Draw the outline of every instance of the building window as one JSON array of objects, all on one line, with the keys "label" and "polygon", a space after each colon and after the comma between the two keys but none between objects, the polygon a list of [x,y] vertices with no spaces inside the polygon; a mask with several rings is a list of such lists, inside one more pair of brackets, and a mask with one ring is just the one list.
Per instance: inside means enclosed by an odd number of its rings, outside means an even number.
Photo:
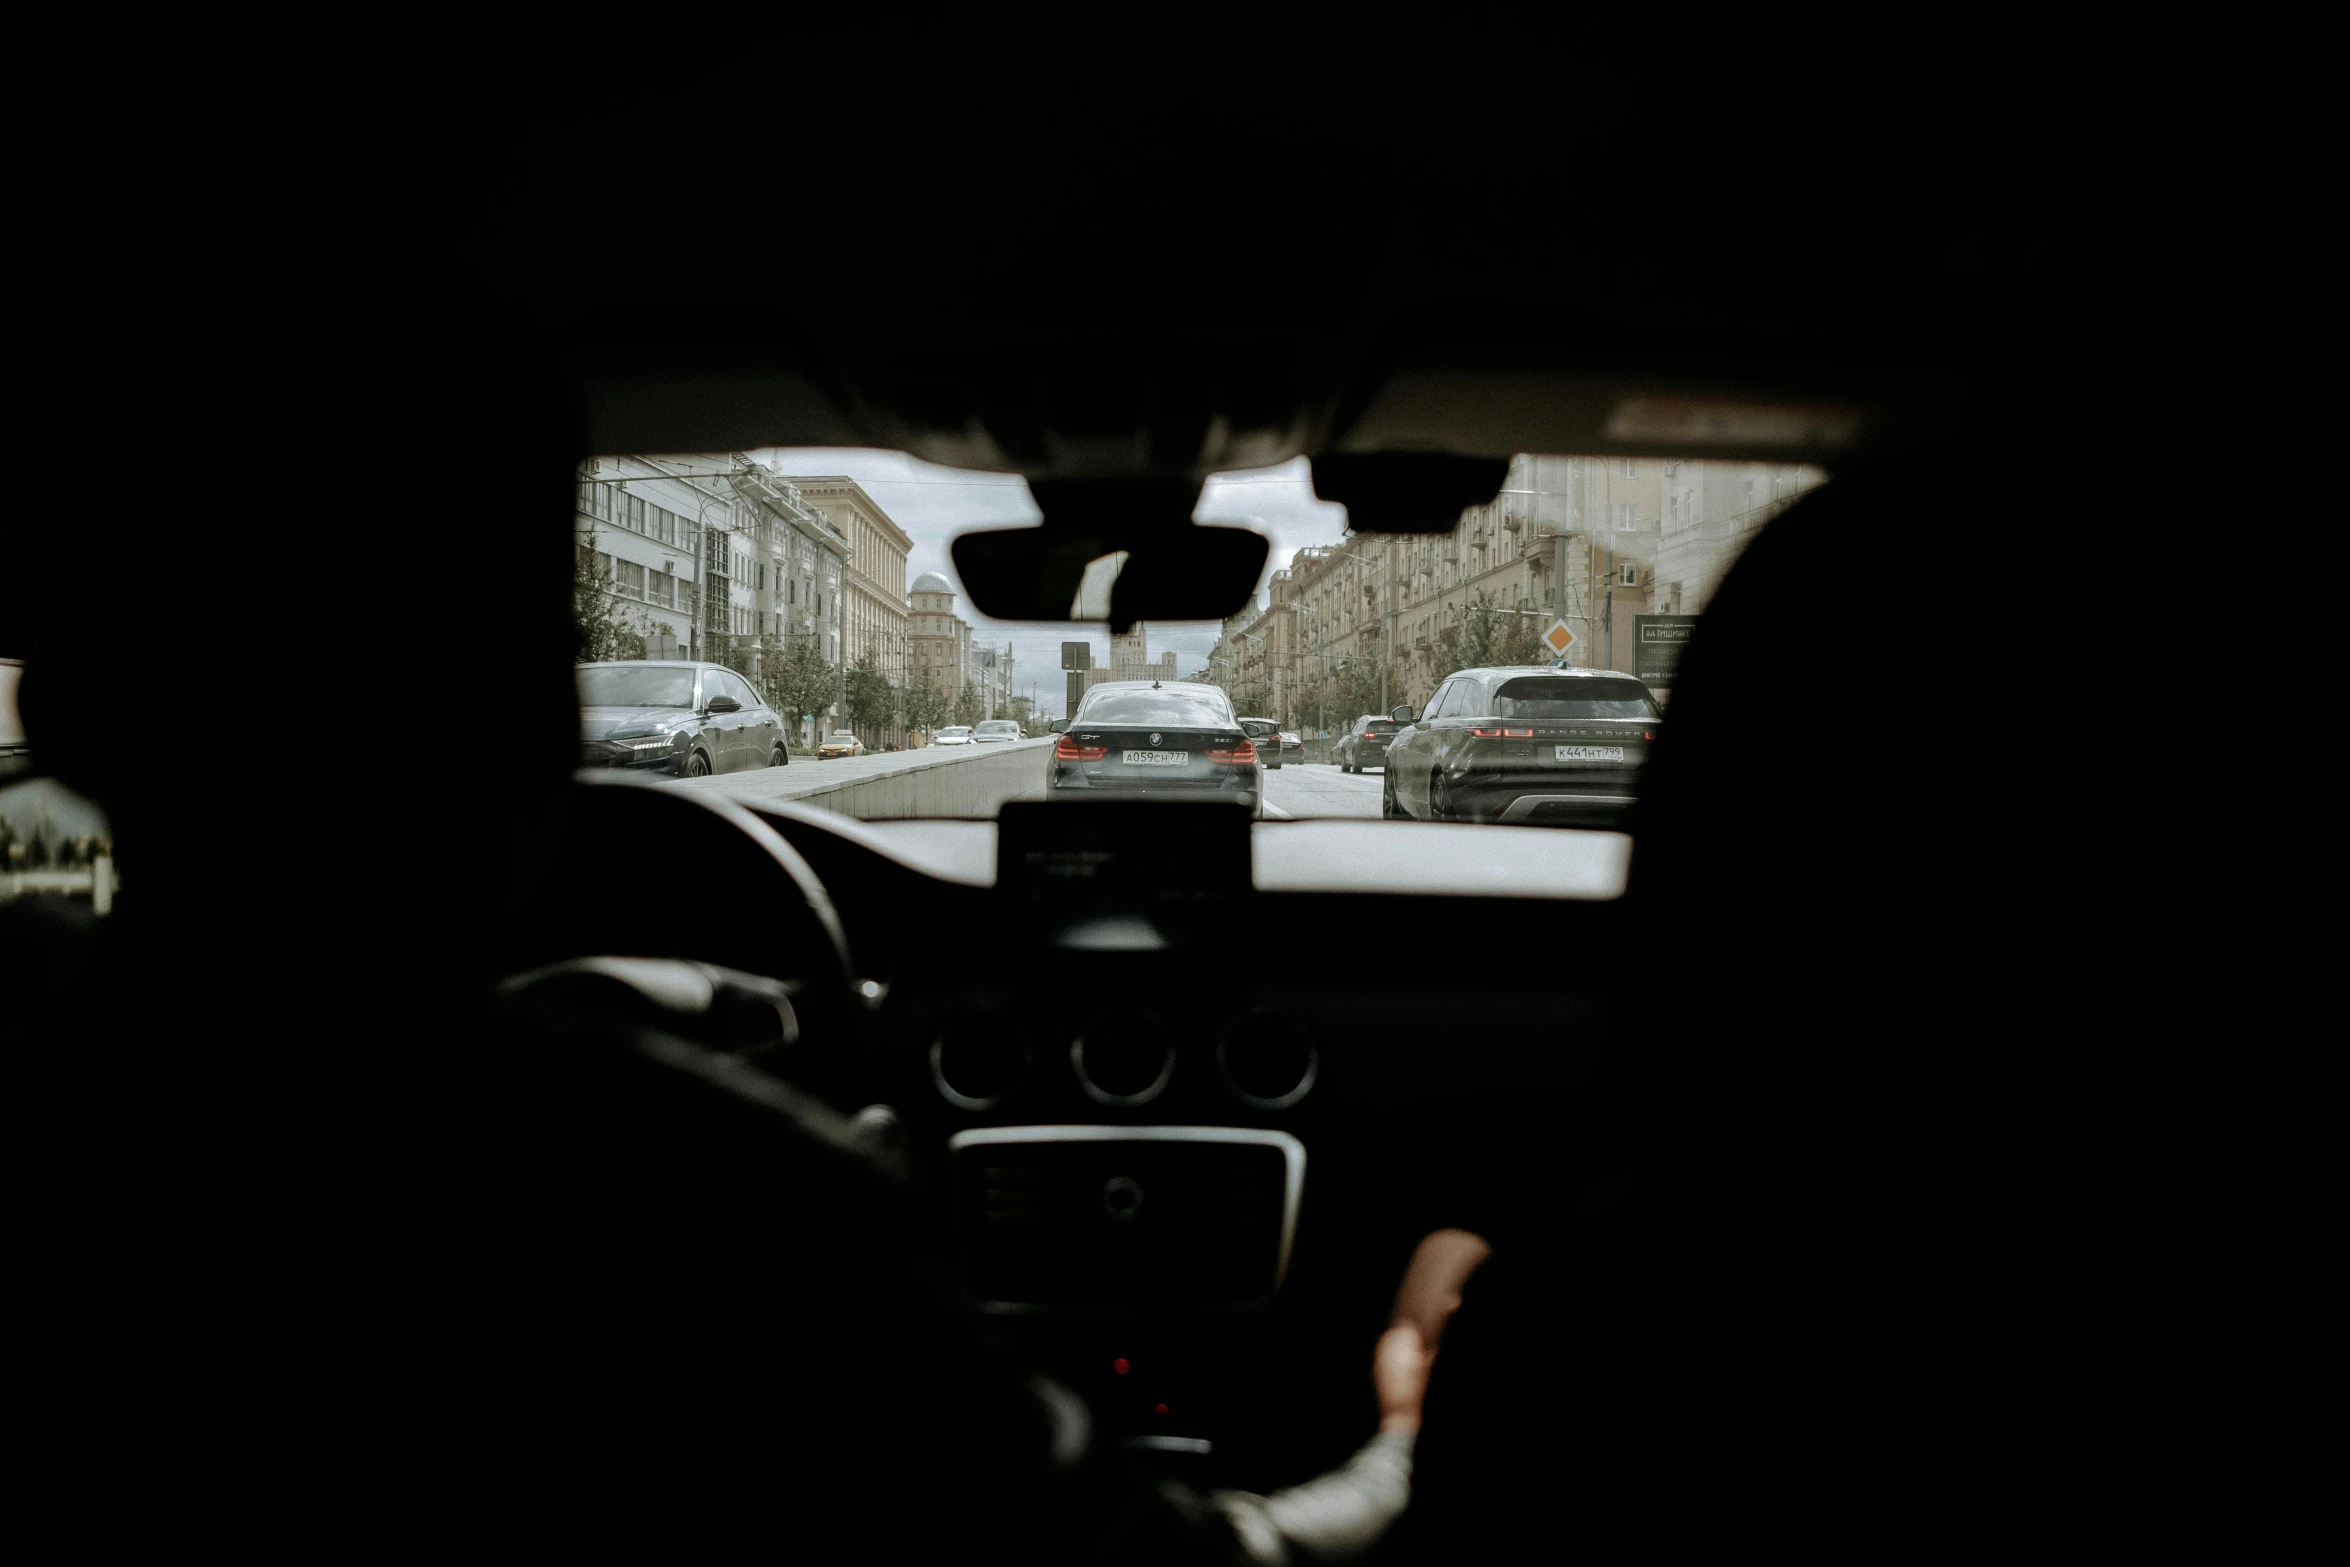
[{"label": "building window", "polygon": [[1626,458],[1623,462],[1623,477],[1632,478],[1636,477],[1636,459]]},{"label": "building window", "polygon": [[1618,532],[1638,531],[1639,526],[1637,502],[1618,503],[1615,509],[1615,527]]},{"label": "building window", "polygon": [[615,587],[622,596],[640,600],[644,598],[646,572],[643,564],[621,560],[616,563]]},{"label": "building window", "polygon": [[646,595],[649,602],[664,607],[671,607],[674,602],[674,577],[667,573],[647,573]]}]

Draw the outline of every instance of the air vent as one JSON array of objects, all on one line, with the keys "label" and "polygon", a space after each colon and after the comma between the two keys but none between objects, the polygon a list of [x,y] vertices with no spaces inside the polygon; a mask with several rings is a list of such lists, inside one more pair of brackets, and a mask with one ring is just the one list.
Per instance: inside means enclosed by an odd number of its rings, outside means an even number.
[{"label": "air vent", "polygon": [[929,1055],[933,1081],[941,1096],[960,1109],[983,1110],[997,1106],[1025,1077],[1032,1063],[1032,1051],[1016,1025],[1001,1018],[979,1017],[955,1022],[934,1041]]},{"label": "air vent", "polygon": [[1218,1045],[1217,1060],[1227,1088],[1244,1103],[1258,1109],[1285,1109],[1302,1100],[1314,1085],[1318,1069],[1318,1051],[1301,1026],[1280,1014],[1253,1010],[1225,1032]]},{"label": "air vent", "polygon": [[1085,1092],[1098,1103],[1129,1108],[1147,1103],[1165,1089],[1174,1065],[1174,1046],[1164,1026],[1152,1015],[1139,1012],[1104,1013],[1089,1021],[1071,1047],[1071,1063]]}]

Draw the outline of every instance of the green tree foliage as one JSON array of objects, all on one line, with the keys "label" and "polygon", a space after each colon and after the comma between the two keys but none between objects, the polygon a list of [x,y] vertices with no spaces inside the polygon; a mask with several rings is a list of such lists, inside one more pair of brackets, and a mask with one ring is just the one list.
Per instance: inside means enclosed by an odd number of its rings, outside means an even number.
[{"label": "green tree foliage", "polygon": [[875,653],[869,647],[859,658],[846,677],[844,703],[852,728],[869,740],[878,743],[880,731],[886,727],[899,693],[892,687],[879,667]]},{"label": "green tree foliage", "polygon": [[947,721],[951,710],[950,698],[937,685],[934,671],[925,671],[899,693],[901,720],[907,728],[928,734]]},{"label": "green tree foliage", "polygon": [[600,532],[592,523],[584,532],[575,551],[573,610],[579,662],[637,659],[645,657],[645,637],[651,626],[644,612],[619,595],[615,587],[612,567],[596,548]]},{"label": "green tree foliage", "polygon": [[952,722],[959,725],[976,725],[984,715],[979,697],[972,683],[966,681],[952,703]]},{"label": "green tree foliage", "polygon": [[1540,641],[1540,633],[1549,623],[1541,617],[1521,614],[1505,616],[1492,646],[1489,662],[1498,666],[1526,665],[1549,662],[1554,654]]},{"label": "green tree foliage", "polygon": [[[1376,661],[1368,658],[1349,658],[1327,681],[1323,704],[1324,726],[1332,732],[1344,732],[1358,716],[1379,711],[1381,692],[1380,670]],[[1399,694],[1392,700],[1403,700]]]},{"label": "green tree foliage", "polygon": [[[820,722],[825,709],[843,700],[843,673],[826,662],[816,636],[802,635],[789,638],[780,650],[770,649],[762,660],[761,692],[794,730],[801,715],[814,714]],[[869,651],[864,659],[869,663],[872,656]]]}]

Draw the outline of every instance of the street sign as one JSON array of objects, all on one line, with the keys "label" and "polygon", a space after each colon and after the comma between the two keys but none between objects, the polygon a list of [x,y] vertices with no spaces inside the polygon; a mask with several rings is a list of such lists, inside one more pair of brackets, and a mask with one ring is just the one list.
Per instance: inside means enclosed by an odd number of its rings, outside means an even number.
[{"label": "street sign", "polygon": [[1563,619],[1554,619],[1549,629],[1542,635],[1541,640],[1556,656],[1563,657],[1569,649],[1578,639]]},{"label": "street sign", "polygon": [[1635,676],[1653,689],[1671,687],[1679,658],[1699,617],[1685,615],[1635,615]]},{"label": "street sign", "polygon": [[1091,641],[1066,641],[1061,643],[1061,668],[1065,671],[1085,671],[1093,668]]}]

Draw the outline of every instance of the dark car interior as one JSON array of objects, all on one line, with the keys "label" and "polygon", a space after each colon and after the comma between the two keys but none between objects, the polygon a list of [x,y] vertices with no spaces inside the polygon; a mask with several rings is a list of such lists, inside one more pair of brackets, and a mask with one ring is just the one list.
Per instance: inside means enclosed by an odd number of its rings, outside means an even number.
[{"label": "dark car interior", "polygon": [[[1797,202],[1723,164],[1596,147],[1575,118],[1517,120],[1495,146],[1032,111],[898,140],[842,136],[794,160],[758,125],[574,113],[465,118],[378,197],[401,280],[359,267],[320,304],[303,393],[253,405],[256,420],[329,409],[365,524],[320,545],[360,620],[391,616],[397,658],[337,659],[336,706],[377,708],[368,757],[191,743],[260,716],[60,597],[21,619],[24,719],[38,763],[106,807],[139,875],[99,928],[4,909],[23,1094],[70,1157],[33,1186],[27,1243],[48,1250],[39,1340],[152,1413],[134,1446],[223,1519],[275,1489],[342,1539],[770,1545],[814,1559],[1248,1560],[1198,1500],[1219,1487],[1267,1495],[1343,1465],[1378,1422],[1369,1358],[1423,1237],[1463,1229],[1490,1242],[1434,1357],[1407,1509],[1365,1557],[1425,1563],[1784,1547],[1842,1553],[1995,1542],[2050,1495],[2097,1398],[2093,1328],[2066,1302],[2084,1256],[2040,1203],[2030,1054],[1987,1022],[2016,996],[1992,911],[2036,885],[2015,813],[1952,771],[1939,718],[1976,689],[1962,633],[1980,614],[1950,547],[1980,523],[1979,452],[2035,455],[2010,377],[2049,306],[2029,224],[1946,146],[1814,169]],[[1131,551],[1108,621],[1224,614],[1262,549],[1187,539],[1203,475],[1303,455],[1364,528],[1441,530],[1514,451],[1801,460],[1832,475],[1751,547],[1699,625],[1640,792],[1627,890],[1612,900],[1256,890],[1246,821],[1206,808],[1006,808],[990,886],[928,874],[843,817],[579,776],[564,520],[582,456],[798,444],[878,447],[1027,477],[1046,525],[955,559],[997,614],[1059,613],[1085,560]],[[1786,609],[1848,595],[1857,621],[1820,714],[1834,745],[1789,765]],[[1635,190],[1719,204],[1721,244],[1615,243],[1607,202]],[[462,577],[444,598],[377,553],[417,494],[463,507],[421,550]],[[1093,1195],[1176,1209],[1133,1244],[1073,1228]],[[59,1395],[53,1439],[96,1452],[126,1441],[101,1407]],[[1184,236],[1278,189],[1280,215],[1209,251]],[[492,700],[444,723],[424,701],[485,678]],[[139,720],[93,690],[153,693]]]}]

